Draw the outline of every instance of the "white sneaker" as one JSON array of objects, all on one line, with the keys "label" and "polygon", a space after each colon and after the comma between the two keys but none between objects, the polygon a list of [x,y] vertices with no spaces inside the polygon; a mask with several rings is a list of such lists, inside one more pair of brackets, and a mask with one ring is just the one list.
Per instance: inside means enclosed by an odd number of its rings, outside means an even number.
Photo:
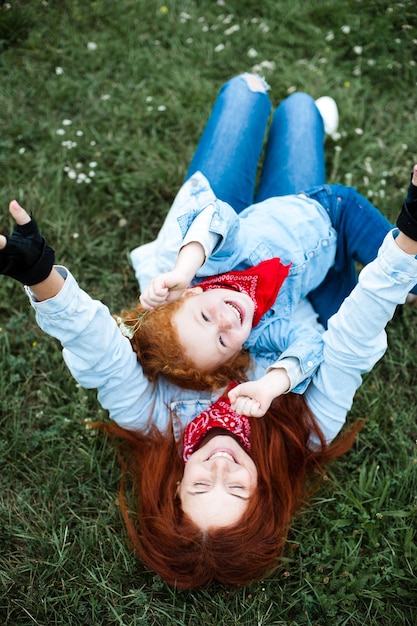
[{"label": "white sneaker", "polygon": [[339,119],[338,108],[336,103],[334,99],[328,96],[323,96],[314,101],[322,117],[324,124],[324,129],[326,134],[331,136],[336,133],[339,123]]}]

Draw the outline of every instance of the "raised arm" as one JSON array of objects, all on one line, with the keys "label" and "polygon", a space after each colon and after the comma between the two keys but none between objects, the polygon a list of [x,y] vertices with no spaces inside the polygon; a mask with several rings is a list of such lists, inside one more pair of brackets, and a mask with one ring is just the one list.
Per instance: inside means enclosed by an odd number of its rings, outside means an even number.
[{"label": "raised arm", "polygon": [[34,219],[20,206],[16,200],[11,200],[9,207],[9,211],[16,223],[15,227],[11,236],[0,235],[0,273],[15,279],[25,285],[31,286],[32,291],[37,300],[42,301],[55,296],[62,288],[64,280],[53,266],[54,260],[54,251],[45,241],[41,235]]},{"label": "raised arm", "polygon": [[405,302],[407,294],[417,281],[417,165],[415,165],[409,190],[397,223],[400,232],[394,230],[388,233],[380,249],[376,259],[363,268],[359,276],[358,284],[333,317],[329,321],[328,329],[324,334],[324,354],[322,363],[305,394],[307,402],[314,414],[327,440],[332,440],[342,428],[356,392],[362,381],[362,375],[370,370],[386,351],[387,343],[385,328],[394,314],[397,305]]}]

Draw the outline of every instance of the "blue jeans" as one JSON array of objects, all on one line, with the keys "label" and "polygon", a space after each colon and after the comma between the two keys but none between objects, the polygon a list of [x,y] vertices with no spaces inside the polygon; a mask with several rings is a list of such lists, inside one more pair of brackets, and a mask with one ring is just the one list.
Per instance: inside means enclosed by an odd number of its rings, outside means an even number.
[{"label": "blue jeans", "polygon": [[[296,93],[283,101],[275,111],[270,126],[259,185],[255,195],[258,167],[271,110],[267,84],[260,78],[247,73],[233,78],[222,86],[187,173],[185,181],[199,169],[207,178],[214,192],[218,198],[229,203],[238,213],[251,204],[272,197],[296,193],[304,189],[325,183],[324,130],[322,119],[313,99],[306,94]],[[252,79],[255,83],[247,84]]]},{"label": "blue jeans", "polygon": [[305,93],[295,93],[286,98],[274,111],[268,134],[259,181],[257,185],[258,169],[271,110],[267,84],[259,77],[249,74],[243,74],[228,81],[221,89],[188,170],[186,180],[198,169],[207,177],[217,197],[229,203],[238,213],[251,204],[273,197],[302,192],[318,201],[326,210],[338,235],[336,261],[321,285],[308,295],[324,327],[356,284],[357,278],[355,262],[365,264],[375,258],[382,241],[392,225],[370,202],[353,188],[340,185],[326,185],[323,120],[312,98]]}]

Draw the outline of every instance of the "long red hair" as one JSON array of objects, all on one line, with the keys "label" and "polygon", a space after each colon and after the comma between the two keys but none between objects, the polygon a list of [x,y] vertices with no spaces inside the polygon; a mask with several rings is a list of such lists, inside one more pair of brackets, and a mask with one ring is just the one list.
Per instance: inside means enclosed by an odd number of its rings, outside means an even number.
[{"label": "long red hair", "polygon": [[193,360],[186,356],[179,340],[178,334],[172,322],[173,315],[182,305],[182,298],[174,302],[161,306],[151,311],[146,310],[138,304],[132,309],[122,311],[119,317],[125,325],[134,328],[134,334],[130,341],[145,374],[150,381],[155,380],[158,374],[163,374],[165,378],[174,384],[182,388],[196,390],[219,389],[226,386],[230,380],[243,378],[249,366],[250,357],[247,351],[242,350],[226,362],[214,370],[205,371],[197,368]]},{"label": "long red hair", "polygon": [[[130,539],[141,560],[151,569],[159,574],[168,584],[182,589],[206,587],[215,581],[228,585],[241,586],[260,579],[277,567],[289,530],[292,517],[299,507],[307,502],[316,475],[322,471],[324,464],[349,450],[362,423],[357,422],[329,445],[326,444],[314,417],[301,396],[290,393],[279,397],[264,418],[251,420],[251,455],[259,471],[257,488],[243,517],[234,526],[202,532],[182,511],[176,492],[183,473],[180,443],[175,443],[171,432],[162,433],[155,429],[147,434],[125,430],[112,423],[100,425],[108,434],[121,439],[120,456],[123,468],[119,499],[121,511]],[[128,503],[125,486],[127,475],[132,483],[132,512]],[[322,444],[314,447],[308,445],[312,432]]]}]

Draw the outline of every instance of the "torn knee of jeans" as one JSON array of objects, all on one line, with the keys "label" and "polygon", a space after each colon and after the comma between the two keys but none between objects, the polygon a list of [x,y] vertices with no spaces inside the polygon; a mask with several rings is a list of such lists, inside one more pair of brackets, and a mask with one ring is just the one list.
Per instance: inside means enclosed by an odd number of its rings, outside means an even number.
[{"label": "torn knee of jeans", "polygon": [[254,92],[262,92],[266,93],[270,87],[262,77],[256,74],[245,73],[243,76],[250,90]]}]

